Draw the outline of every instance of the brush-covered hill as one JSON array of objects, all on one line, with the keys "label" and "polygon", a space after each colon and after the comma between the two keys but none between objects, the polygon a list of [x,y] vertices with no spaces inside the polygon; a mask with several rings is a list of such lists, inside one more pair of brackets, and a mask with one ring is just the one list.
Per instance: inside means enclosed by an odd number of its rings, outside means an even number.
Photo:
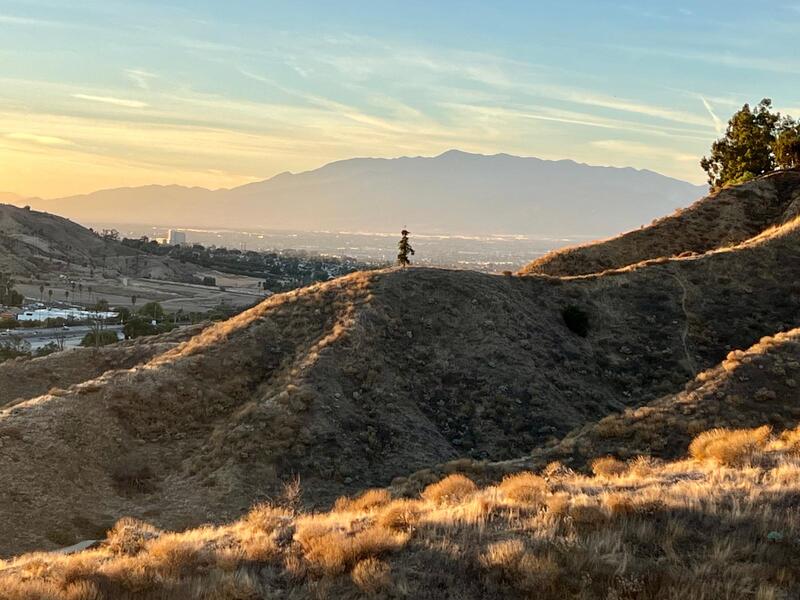
[{"label": "brush-covered hill", "polygon": [[721,364],[700,373],[680,393],[664,397],[641,407],[628,409],[620,414],[614,414],[569,435],[555,447],[535,454],[535,462],[541,463],[556,459],[563,460],[572,466],[583,467],[593,457],[611,455],[624,459],[642,455],[671,459],[680,456],[690,440],[700,432],[717,428],[750,428],[768,424],[777,431],[791,427],[800,421],[800,329],[793,330],[764,338],[748,349],[731,351]]},{"label": "brush-covered hill", "polygon": [[[236,518],[257,500],[276,495],[285,483],[299,475],[312,505],[325,505],[342,493],[389,484],[397,476],[459,458],[503,460],[522,456],[580,426],[680,391],[695,374],[720,362],[734,348],[748,348],[766,334],[799,326],[800,227],[794,221],[738,246],[700,256],[645,262],[633,268],[578,278],[492,276],[470,272],[410,268],[360,273],[274,297],[224,323],[217,324],[143,364],[109,371],[80,383],[20,402],[0,413],[0,479],[0,516],[7,525],[0,547],[3,553],[59,546],[98,536],[123,514],[148,519],[159,526],[176,528]],[[561,311],[572,304],[588,315],[589,333],[583,338],[566,326]]]},{"label": "brush-covered hill", "polygon": [[741,185],[726,188],[701,199],[689,207],[664,218],[654,221],[652,225],[626,233],[608,240],[551,252],[522,269],[523,274],[537,273],[564,276],[582,275],[612,269],[617,269],[651,259],[683,255],[700,254],[717,249],[739,244],[771,228],[785,224],[800,215],[800,170],[775,172]]},{"label": "brush-covered hill", "polygon": [[126,246],[115,240],[105,239],[96,233],[68,219],[52,214],[0,203],[0,271],[25,276],[71,269],[100,270],[106,273],[123,273],[130,276],[192,281],[199,268],[170,258],[153,257]]}]

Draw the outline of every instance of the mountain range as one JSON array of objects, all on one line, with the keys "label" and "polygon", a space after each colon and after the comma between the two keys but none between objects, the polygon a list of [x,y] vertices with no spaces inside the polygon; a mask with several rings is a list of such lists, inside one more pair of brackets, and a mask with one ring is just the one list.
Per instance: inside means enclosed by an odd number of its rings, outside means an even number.
[{"label": "mountain range", "polygon": [[644,170],[591,166],[568,160],[553,161],[500,154],[488,156],[452,150],[435,157],[357,158],[334,162],[317,169],[295,174],[286,172],[266,180],[230,189],[212,190],[174,185],[119,188],[62,198],[17,200],[38,209],[63,215],[83,223],[156,224],[184,227],[387,232],[406,227],[419,233],[496,234],[524,234],[559,237],[570,235],[597,237],[640,226],[705,194],[706,188]]}]

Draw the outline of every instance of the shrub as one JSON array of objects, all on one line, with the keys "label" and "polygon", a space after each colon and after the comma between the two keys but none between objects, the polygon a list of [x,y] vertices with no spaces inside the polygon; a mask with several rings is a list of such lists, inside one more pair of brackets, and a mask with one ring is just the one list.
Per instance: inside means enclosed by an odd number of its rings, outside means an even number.
[{"label": "shrub", "polygon": [[162,533],[160,530],[145,522],[129,517],[124,517],[116,522],[112,528],[107,534],[107,546],[110,551],[115,554],[134,555],[138,554],[145,546],[150,541],[159,537]]},{"label": "shrub", "polygon": [[557,565],[549,556],[538,556],[525,547],[524,543],[518,539],[512,539],[497,542],[490,544],[481,556],[480,561],[483,567],[502,582],[518,590],[542,592],[552,585],[560,572]]},{"label": "shrub", "polygon": [[611,456],[594,459],[591,464],[591,469],[594,475],[607,478],[623,475],[627,470],[627,464]]},{"label": "shrub", "polygon": [[113,482],[118,492],[123,494],[144,493],[153,490],[153,483],[154,475],[149,465],[142,456],[132,454],[128,454],[120,459],[118,463],[112,471],[111,476]]},{"label": "shrub", "polygon": [[269,533],[290,519],[290,515],[288,511],[284,509],[276,507],[269,503],[262,503],[253,507],[243,519],[244,523],[250,527],[258,531]]},{"label": "shrub", "polygon": [[769,439],[771,432],[771,427],[766,425],[755,429],[743,429],[735,430],[720,428],[707,431],[696,436],[689,446],[689,453],[695,460],[713,460],[722,465],[740,465],[749,461],[758,451],[763,449]]},{"label": "shrub", "polygon": [[119,339],[115,331],[104,330],[100,331],[91,331],[86,334],[81,341],[80,345],[85,347],[102,346],[118,342]]},{"label": "shrub", "polygon": [[456,503],[462,500],[476,491],[477,487],[473,481],[461,474],[452,474],[437,482],[426,487],[421,494],[423,498],[436,504]]},{"label": "shrub", "polygon": [[377,522],[379,525],[394,531],[408,531],[414,527],[419,520],[420,516],[420,507],[418,501],[406,499],[398,499],[390,503],[381,513],[378,517]]},{"label": "shrub", "polygon": [[386,489],[369,489],[355,498],[341,497],[337,499],[334,506],[334,510],[338,512],[350,511],[353,512],[363,512],[388,504],[391,500],[391,495]]},{"label": "shrub", "polygon": [[371,594],[375,594],[389,587],[391,582],[389,565],[383,561],[373,557],[371,557],[358,562],[353,569],[351,576],[354,583],[364,592]]},{"label": "shrub", "polygon": [[587,313],[582,309],[575,305],[569,305],[562,309],[561,314],[565,324],[572,332],[582,337],[586,337],[588,335],[589,327],[589,318]]},{"label": "shrub", "polygon": [[505,497],[510,500],[528,504],[542,504],[547,490],[547,484],[543,478],[530,472],[524,472],[511,475],[505,477],[500,484],[499,487]]},{"label": "shrub", "polygon": [[327,575],[340,574],[360,560],[376,556],[400,546],[404,540],[391,531],[381,526],[374,526],[351,535],[341,530],[317,523],[306,523],[294,536],[304,552],[306,559],[315,570]]}]

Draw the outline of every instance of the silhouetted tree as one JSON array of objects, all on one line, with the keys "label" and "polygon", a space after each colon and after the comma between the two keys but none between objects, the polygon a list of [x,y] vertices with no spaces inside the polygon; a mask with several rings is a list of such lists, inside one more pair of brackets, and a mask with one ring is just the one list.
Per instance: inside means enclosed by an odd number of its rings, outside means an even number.
[{"label": "silhouetted tree", "polygon": [[398,243],[398,247],[399,251],[397,257],[397,261],[399,265],[404,267],[410,264],[409,255],[414,255],[415,253],[414,249],[410,245],[408,237],[410,232],[404,229],[401,232],[401,239]]}]

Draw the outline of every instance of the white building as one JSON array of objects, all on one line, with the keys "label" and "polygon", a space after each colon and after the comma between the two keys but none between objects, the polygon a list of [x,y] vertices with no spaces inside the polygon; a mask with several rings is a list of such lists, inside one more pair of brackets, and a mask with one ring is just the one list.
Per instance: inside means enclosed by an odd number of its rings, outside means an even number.
[{"label": "white building", "polygon": [[109,311],[105,312],[97,312],[71,308],[45,308],[43,309],[31,309],[25,310],[17,315],[17,321],[44,321],[47,319],[52,319],[61,318],[67,320],[71,319],[81,321],[100,318],[105,319],[109,319],[117,317],[118,313]]},{"label": "white building", "polygon": [[169,229],[167,237],[167,243],[170,245],[183,245],[187,243],[185,231]]}]

